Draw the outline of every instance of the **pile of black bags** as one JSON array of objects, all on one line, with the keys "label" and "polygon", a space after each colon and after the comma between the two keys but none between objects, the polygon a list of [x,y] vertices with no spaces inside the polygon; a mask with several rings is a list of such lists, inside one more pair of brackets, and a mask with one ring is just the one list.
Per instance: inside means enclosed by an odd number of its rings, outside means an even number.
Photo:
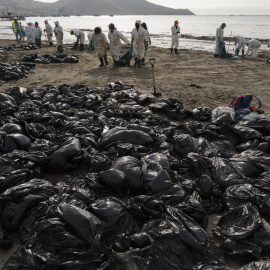
[{"label": "pile of black bags", "polygon": [[79,56],[77,55],[60,54],[56,55],[42,54],[25,54],[21,57],[21,61],[26,62],[40,63],[44,64],[57,63],[78,63],[79,61]]},{"label": "pile of black bags", "polygon": [[39,48],[38,46],[34,44],[30,44],[26,45],[20,44],[22,45],[8,45],[6,46],[0,45],[0,52],[3,51],[1,52],[12,51],[17,51],[30,50],[34,50]]},{"label": "pile of black bags", "polygon": [[25,75],[29,74],[30,70],[31,69],[35,67],[35,64],[26,64],[16,63],[12,64],[0,63],[0,82],[10,81],[10,80],[23,78],[28,77]]},{"label": "pile of black bags", "polygon": [[[174,123],[169,119],[185,119],[195,114],[196,119],[209,120],[210,110],[201,108],[193,112],[184,109],[182,103],[176,99],[158,100],[151,94],[142,94],[129,85],[117,81],[103,88],[89,88],[83,85],[63,85],[53,86],[49,85],[33,88],[12,87],[0,94],[0,247],[8,249],[12,244],[10,233],[19,230],[22,247],[11,256],[4,266],[3,270],[26,269],[125,269],[144,270],[155,269],[226,270],[224,254],[228,255],[242,265],[248,264],[240,270],[269,269],[270,228],[270,121],[266,119],[258,121],[242,121],[229,124],[212,124],[208,122],[196,122]],[[208,216],[217,213],[222,216],[213,232],[220,237],[221,245],[217,245],[212,234],[207,234]],[[49,180],[53,174],[54,181]]]}]

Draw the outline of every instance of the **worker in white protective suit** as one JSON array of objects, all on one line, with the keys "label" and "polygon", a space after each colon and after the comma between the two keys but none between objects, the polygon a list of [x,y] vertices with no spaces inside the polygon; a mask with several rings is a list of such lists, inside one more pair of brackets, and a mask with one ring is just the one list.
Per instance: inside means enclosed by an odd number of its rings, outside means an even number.
[{"label": "worker in white protective suit", "polygon": [[59,52],[63,52],[63,28],[59,25],[59,21],[55,21],[57,22],[53,22],[55,23],[54,32],[56,37],[57,43],[57,49]]},{"label": "worker in white protective suit", "polygon": [[44,33],[48,34],[47,35],[47,38],[50,46],[53,46],[52,38],[53,34],[53,30],[51,25],[49,24],[47,19],[44,21],[45,25]]},{"label": "worker in white protective suit", "polygon": [[144,57],[145,53],[148,49],[148,44],[149,40],[148,38],[147,31],[141,27],[141,21],[139,20],[138,19],[135,23],[135,27],[132,31],[132,34],[131,45],[133,48],[133,53],[135,61],[134,67],[135,66],[141,67],[141,61]]},{"label": "worker in white protective suit", "polygon": [[89,43],[88,48],[88,52],[90,50],[94,50],[95,47],[94,42],[91,42],[91,35],[95,32],[90,32],[90,34],[89,32],[87,36]]},{"label": "worker in white protective suit", "polygon": [[129,40],[120,32],[116,29],[114,24],[112,23],[110,23],[108,27],[109,27],[108,40],[109,38],[110,44],[110,52],[114,62],[114,66],[117,67],[119,66],[119,60],[121,48],[121,41],[122,39],[125,43],[130,44]]},{"label": "worker in white protective suit", "polygon": [[[107,39],[105,34],[103,33],[102,32],[101,27],[96,27],[93,34],[92,35],[91,33],[89,46],[91,47],[91,46],[94,41],[97,57],[99,58],[100,62],[100,66],[104,66],[104,62],[105,61],[105,64],[108,65],[106,48],[107,49],[110,50],[110,46]],[[104,60],[103,62],[103,58]]]},{"label": "worker in white protective suit", "polygon": [[26,28],[25,26],[25,30],[27,41],[29,45],[34,44],[35,44],[35,34],[33,26],[34,25],[30,22],[28,22]]},{"label": "worker in white protective suit", "polygon": [[[141,25],[143,29],[145,29],[147,33],[148,39],[149,40],[148,44],[151,45],[151,41],[150,34],[149,34],[147,26],[145,22],[144,21]],[[142,58],[142,63],[140,64],[145,65],[145,61],[146,51],[145,54],[144,58]]]},{"label": "worker in white protective suit", "polygon": [[221,59],[222,52],[222,48],[224,45],[223,39],[224,35],[224,29],[226,26],[225,22],[224,24],[223,22],[219,28],[217,28],[216,33],[216,43],[215,54],[216,58],[218,55]]},{"label": "worker in white protective suit", "polygon": [[261,42],[257,40],[253,39],[249,41],[247,41],[245,42],[248,47],[246,54],[247,55],[248,55],[250,50],[251,50],[251,56],[252,58],[256,58],[258,54],[259,50],[261,46]]},{"label": "worker in white protective suit", "polygon": [[75,44],[77,46],[80,41],[80,49],[78,50],[82,51],[84,50],[85,36],[84,32],[78,29],[71,29],[70,32],[71,35],[75,35],[77,38],[77,40]]},{"label": "worker in white protective suit", "polygon": [[245,49],[245,38],[241,36],[237,36],[237,40],[235,41],[235,45],[237,45],[236,49],[235,50],[236,55],[238,55],[240,51],[241,48],[242,52],[242,56],[244,57]]},{"label": "worker in white protective suit", "polygon": [[42,30],[38,23],[39,22],[35,22],[34,32],[35,36],[35,42],[37,46],[41,47],[41,42]]},{"label": "worker in white protective suit", "polygon": [[178,53],[179,41],[179,37],[180,31],[179,22],[177,19],[174,23],[174,24],[171,28],[172,37],[171,50],[171,54],[173,54],[173,48],[175,52],[175,54],[180,54]]}]

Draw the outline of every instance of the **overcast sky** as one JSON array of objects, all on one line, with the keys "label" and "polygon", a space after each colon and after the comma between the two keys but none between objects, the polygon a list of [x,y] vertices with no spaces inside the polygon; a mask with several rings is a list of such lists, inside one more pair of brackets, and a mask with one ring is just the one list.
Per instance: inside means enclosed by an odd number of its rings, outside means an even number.
[{"label": "overcast sky", "polygon": [[[224,0],[169,0],[163,1],[165,0],[148,0],[148,1],[156,4],[165,5],[168,7],[177,8],[187,8],[193,12],[198,15],[270,15],[270,0]],[[57,2],[54,0],[42,0],[42,2]]]}]

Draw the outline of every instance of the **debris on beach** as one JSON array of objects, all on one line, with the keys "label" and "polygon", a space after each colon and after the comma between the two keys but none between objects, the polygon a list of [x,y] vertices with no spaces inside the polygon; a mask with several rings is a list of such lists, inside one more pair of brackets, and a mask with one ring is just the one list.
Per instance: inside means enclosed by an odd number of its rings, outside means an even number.
[{"label": "debris on beach", "polygon": [[10,80],[23,78],[28,77],[25,75],[29,74],[30,70],[31,69],[35,67],[35,64],[26,64],[16,63],[12,64],[0,63],[0,86],[3,82],[7,81],[11,81]]},{"label": "debris on beach", "polygon": [[78,63],[79,61],[79,57],[78,55],[60,54],[53,55],[47,54],[25,54],[21,57],[21,61],[26,62],[30,62],[46,64],[55,63]]},{"label": "debris on beach", "polygon": [[[256,260],[258,267],[247,266],[241,270],[254,270],[269,263],[262,260],[268,259],[270,218],[270,120],[235,120],[233,109],[212,111],[206,107],[200,107],[194,112],[185,109],[181,101],[176,99],[159,100],[151,94],[142,94],[132,86],[117,81],[104,87],[90,88],[84,85],[47,85],[28,89],[16,86],[6,89],[0,95],[0,247],[8,249],[12,244],[11,232],[20,231],[21,246],[6,262],[3,270],[18,269],[121,269],[125,267],[131,269],[185,269],[200,270],[213,269],[226,270],[224,254],[230,255],[243,265]],[[212,233],[207,233],[208,216],[217,213],[222,216],[213,232],[223,240],[221,246],[217,245]],[[186,119],[193,116],[199,121],[175,123],[169,119]],[[230,113],[230,123],[216,121],[226,113]],[[61,177],[55,182],[49,180],[49,174]]]},{"label": "debris on beach", "polygon": [[18,51],[31,50],[35,50],[40,48],[38,46],[34,44],[24,45],[20,44],[22,45],[8,45],[6,46],[0,45],[0,52],[13,51]]}]

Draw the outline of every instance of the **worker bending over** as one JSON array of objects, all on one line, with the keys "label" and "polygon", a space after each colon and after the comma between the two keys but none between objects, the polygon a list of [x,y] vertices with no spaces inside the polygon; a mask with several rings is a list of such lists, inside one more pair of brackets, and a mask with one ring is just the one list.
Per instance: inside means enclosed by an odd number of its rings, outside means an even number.
[{"label": "worker bending over", "polygon": [[83,51],[84,49],[85,36],[84,32],[78,29],[71,29],[70,32],[71,35],[75,35],[77,37],[77,41],[76,41],[75,45],[79,45],[78,44],[80,40],[80,49],[78,50]]}]

